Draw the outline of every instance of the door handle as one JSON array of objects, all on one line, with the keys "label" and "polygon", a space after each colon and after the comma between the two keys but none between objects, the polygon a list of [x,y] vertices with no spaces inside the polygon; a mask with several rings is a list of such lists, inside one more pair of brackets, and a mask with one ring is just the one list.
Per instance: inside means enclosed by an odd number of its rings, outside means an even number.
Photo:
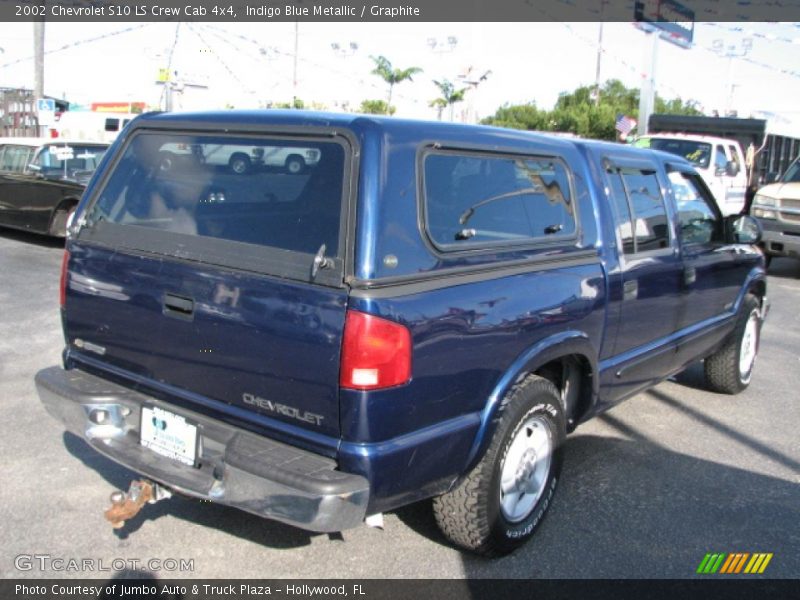
[{"label": "door handle", "polygon": [[638,296],[638,280],[629,280],[624,282],[623,287],[623,300],[635,300]]},{"label": "door handle", "polygon": [[163,304],[163,314],[172,317],[184,320],[193,320],[194,302],[192,298],[184,297],[165,292]]}]

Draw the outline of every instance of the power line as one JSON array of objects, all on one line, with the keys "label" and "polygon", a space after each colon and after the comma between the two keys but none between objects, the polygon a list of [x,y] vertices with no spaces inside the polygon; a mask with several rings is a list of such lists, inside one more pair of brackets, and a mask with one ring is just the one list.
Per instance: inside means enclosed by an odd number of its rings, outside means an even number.
[{"label": "power line", "polygon": [[[363,86],[367,86],[376,90],[384,91],[382,87],[375,83],[359,77],[354,77],[352,72],[343,71],[339,69],[333,68],[328,64],[322,64],[304,57],[298,57],[299,61],[323,71],[338,75]],[[236,38],[249,44],[253,45],[260,50],[263,46],[262,42],[244,35],[221,28],[209,25],[204,28],[220,31],[227,36]],[[423,104],[423,102],[415,98],[399,93],[395,93],[395,97],[399,98],[417,105]],[[285,57],[294,58],[294,53],[275,48],[275,53]]]},{"label": "power line", "polygon": [[[768,33],[763,33],[749,28],[738,26],[730,26],[717,23],[707,22],[703,22],[699,24],[706,27],[718,29],[734,33],[741,34],[747,37],[762,39],[771,42],[781,42],[796,45],[800,44],[800,36],[791,38],[785,36]],[[800,28],[798,25],[794,25],[795,28]]]},{"label": "power line", "polygon": [[216,59],[234,80],[239,84],[243,91],[247,92],[248,91],[243,82],[238,76],[219,55],[206,40],[192,25],[187,23],[187,27],[196,35],[205,46],[209,48]]},{"label": "power line", "polygon": [[168,59],[166,71],[166,80],[164,83],[159,100],[159,108],[161,107],[166,95],[168,92],[168,88],[171,84],[171,70],[174,53],[178,42],[181,22],[178,22],[176,26],[175,33],[173,39],[173,43],[171,47]]},{"label": "power line", "polygon": [[[147,23],[141,25],[133,26],[91,38],[69,43],[54,49],[47,50],[43,53],[46,55],[57,53],[77,47],[117,36],[123,34],[135,31],[147,27],[153,24]],[[34,59],[35,57],[31,55],[2,64],[0,64],[0,69],[5,68]]]}]

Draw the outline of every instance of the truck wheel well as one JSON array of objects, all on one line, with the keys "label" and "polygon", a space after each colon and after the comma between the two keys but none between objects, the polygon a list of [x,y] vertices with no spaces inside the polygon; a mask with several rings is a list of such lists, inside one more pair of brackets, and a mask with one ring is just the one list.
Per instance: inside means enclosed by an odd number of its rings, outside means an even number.
[{"label": "truck wheel well", "polygon": [[766,293],[766,282],[760,280],[753,283],[750,287],[748,291],[757,297],[761,304]]},{"label": "truck wheel well", "polygon": [[62,237],[65,233],[66,222],[70,212],[75,209],[79,201],[77,198],[64,198],[52,213],[49,230],[51,235]]},{"label": "truck wheel well", "polygon": [[589,408],[592,395],[592,380],[593,374],[589,361],[582,355],[574,354],[557,358],[537,368],[533,373],[551,381],[559,391],[567,423],[568,432],[574,430],[581,417]]}]

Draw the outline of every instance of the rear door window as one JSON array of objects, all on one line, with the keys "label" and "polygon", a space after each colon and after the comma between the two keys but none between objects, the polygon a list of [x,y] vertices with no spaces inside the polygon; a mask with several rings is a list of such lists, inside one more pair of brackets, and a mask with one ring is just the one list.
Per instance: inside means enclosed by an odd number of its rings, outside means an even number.
[{"label": "rear door window", "polygon": [[[270,270],[270,256],[282,263],[281,274],[308,280],[311,259],[287,259],[287,252],[315,256],[324,245],[325,258],[342,259],[344,252],[342,218],[347,153],[343,142],[334,141],[152,133],[146,132],[132,137],[85,219],[91,228],[98,224],[114,224],[158,242],[144,249],[182,254],[235,266],[246,260],[259,270]],[[136,235],[123,235],[128,244],[135,243]],[[291,160],[302,155],[303,161]]]},{"label": "rear door window", "polygon": [[701,183],[697,175],[675,170],[670,170],[668,175],[675,199],[679,221],[679,234],[682,244],[709,244],[713,242],[721,241],[721,216],[718,209]]},{"label": "rear door window", "polygon": [[431,240],[438,249],[448,251],[502,245],[530,244],[531,242],[556,240],[574,236],[576,232],[576,220],[568,173],[565,165],[558,159],[538,157],[492,156],[454,152],[440,153],[429,153],[424,159],[424,174],[426,229]]}]

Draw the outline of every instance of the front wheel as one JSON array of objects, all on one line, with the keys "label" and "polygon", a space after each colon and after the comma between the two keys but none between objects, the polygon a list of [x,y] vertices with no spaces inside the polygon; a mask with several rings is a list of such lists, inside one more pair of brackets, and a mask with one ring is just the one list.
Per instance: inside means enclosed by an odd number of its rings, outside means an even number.
[{"label": "front wheel", "polygon": [[305,161],[301,156],[297,155],[292,155],[287,158],[285,164],[285,168],[288,173],[293,174],[298,174],[304,170],[305,166]]},{"label": "front wheel", "polygon": [[242,175],[246,173],[250,170],[251,164],[250,158],[246,155],[242,153],[236,153],[229,159],[229,167],[235,174]]},{"label": "front wheel", "polygon": [[748,294],[744,300],[736,327],[732,335],[720,349],[706,359],[704,365],[706,381],[711,389],[720,393],[735,394],[744,390],[750,383],[760,340],[760,328],[761,324],[760,303],[755,296]]},{"label": "front wheel", "polygon": [[541,522],[552,500],[562,467],[562,447],[566,434],[565,420],[558,392],[552,382],[532,374],[515,386],[504,400],[495,433],[484,457],[466,477],[451,491],[434,499],[434,513],[440,529],[457,546],[485,556],[500,556],[510,553],[528,540]]}]

